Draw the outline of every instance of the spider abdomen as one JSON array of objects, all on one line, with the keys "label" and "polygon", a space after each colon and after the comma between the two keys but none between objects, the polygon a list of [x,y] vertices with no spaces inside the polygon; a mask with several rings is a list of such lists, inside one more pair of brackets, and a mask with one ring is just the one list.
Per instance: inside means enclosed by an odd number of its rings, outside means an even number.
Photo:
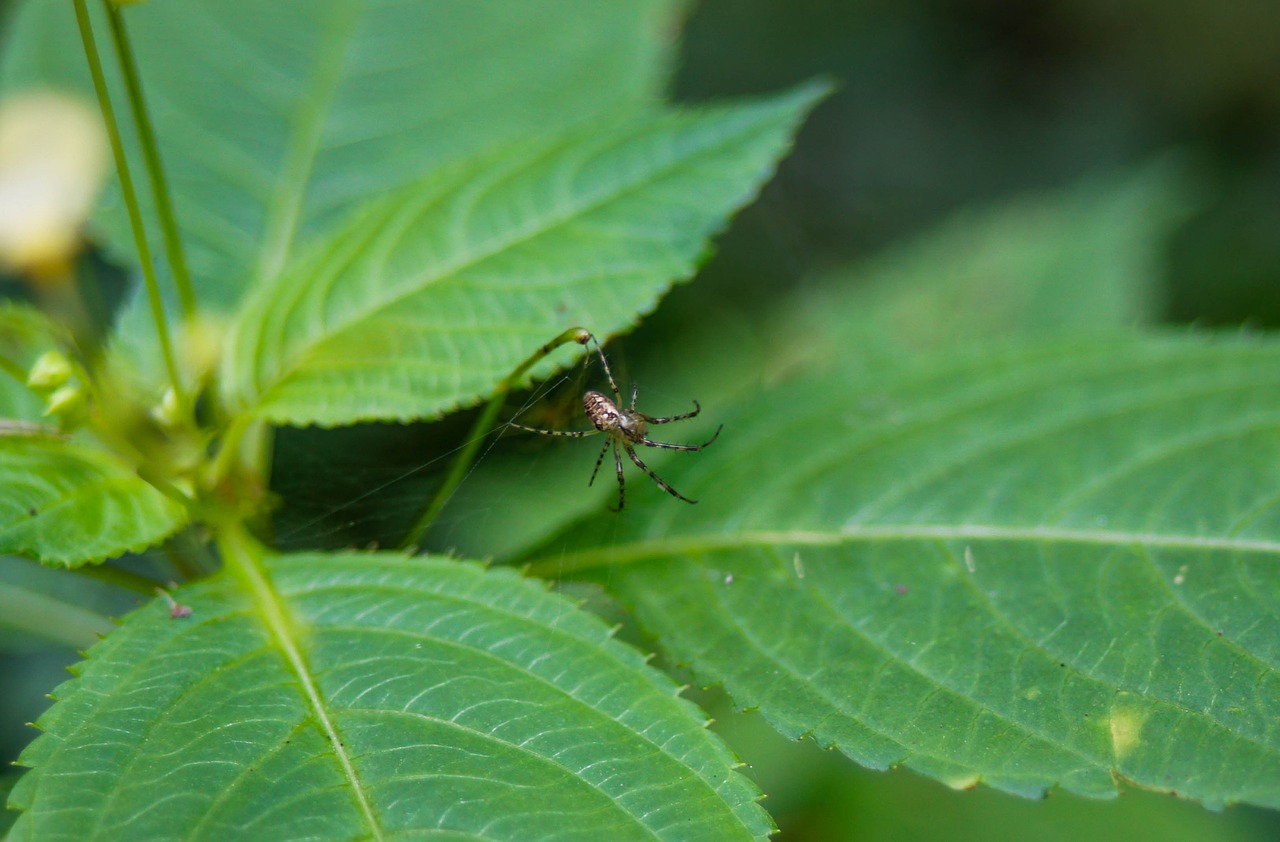
[{"label": "spider abdomen", "polygon": [[595,428],[603,432],[613,432],[619,429],[623,420],[623,414],[613,402],[601,392],[589,391],[583,395],[583,404],[585,413]]}]

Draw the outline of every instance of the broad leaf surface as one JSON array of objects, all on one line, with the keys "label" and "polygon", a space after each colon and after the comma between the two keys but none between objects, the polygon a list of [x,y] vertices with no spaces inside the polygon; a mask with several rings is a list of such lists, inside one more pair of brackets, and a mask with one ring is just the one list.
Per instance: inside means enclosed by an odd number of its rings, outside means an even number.
[{"label": "broad leaf surface", "polygon": [[[729,213],[749,201],[786,147],[798,121],[822,92],[812,85],[770,100],[606,122],[552,141],[528,143],[421,180],[368,207],[360,217],[251,298],[237,326],[223,378],[230,404],[278,423],[335,425],[366,420],[405,420],[431,416],[478,399],[542,344],[571,325],[582,324],[603,335],[631,324],[637,313],[650,309],[672,280],[688,276]],[[552,362],[534,370],[546,374]]]},{"label": "broad leaf surface", "polygon": [[1031,796],[1055,785],[1093,797],[1112,794],[1116,777],[1216,804],[1240,801],[1280,807],[1280,346],[1272,341],[1188,336],[1024,345],[934,358],[868,375],[833,374],[778,387],[724,416],[725,430],[714,448],[653,463],[670,483],[701,503],[691,508],[650,487],[629,494],[627,512],[584,520],[544,546],[532,569],[545,576],[595,569],[678,661],[690,663],[702,682],[722,682],[738,705],[757,709],[787,736],[809,736],[877,769],[901,763],[961,787],[979,782]]},{"label": "broad leaf surface", "polygon": [[186,509],[140,478],[130,466],[104,451],[52,435],[23,434],[0,436],[0,542],[0,552],[30,556],[48,564],[76,566],[144,549],[166,538],[186,522]]},{"label": "broad leaf surface", "polygon": [[[659,343],[632,342],[612,363],[642,385],[640,408],[657,416],[685,410],[694,397],[705,407],[703,418],[661,431],[671,441],[706,440],[726,405],[735,398],[751,400],[766,383],[838,366],[847,378],[855,370],[873,370],[906,354],[930,353],[996,338],[1070,332],[1115,332],[1157,319],[1162,249],[1190,202],[1186,171],[1164,161],[1115,180],[1088,179],[1053,192],[1025,195],[957,213],[934,228],[860,262],[823,273],[788,293],[769,314],[747,325],[716,312],[695,311]],[[433,529],[431,546],[450,548],[475,557],[513,558],[565,526],[566,522],[600,510],[611,493],[607,484],[585,487],[598,450],[578,443],[541,440],[512,431],[470,474]],[[586,387],[607,388],[596,365]],[[577,394],[564,399],[577,407]]]},{"label": "broad leaf surface", "polygon": [[[1157,322],[1165,312],[1161,293],[1166,244],[1192,207],[1190,178],[1174,160],[1163,160],[1133,172],[1090,178],[1051,193],[1025,195],[993,205],[963,210],[922,235],[812,280],[811,290],[791,304],[801,317],[785,320],[770,365],[775,368],[818,359],[843,360],[853,346],[879,356],[921,352],[1012,335],[1040,335],[1133,327]],[[798,331],[807,338],[803,343],[793,341]]]},{"label": "broad leaf surface", "polygon": [[12,803],[26,811],[13,830],[13,840],[155,839],[391,839],[437,834],[457,839],[761,839],[771,828],[751,786],[733,770],[734,761],[669,679],[646,665],[643,655],[616,641],[600,620],[509,570],[488,571],[457,561],[373,554],[280,556],[240,579],[226,573],[174,593],[192,615],[174,620],[161,602],[147,606],[91,651],[77,678],[56,691],[60,700],[38,723],[44,732],[20,761],[33,767],[13,791]]},{"label": "broad leaf surface", "polygon": [[[291,259],[298,244],[323,232],[365,200],[418,175],[492,147],[627,108],[643,107],[659,94],[668,74],[671,28],[679,7],[663,0],[616,3],[563,0],[533,4],[519,2],[407,3],[394,0],[218,0],[165,0],[125,10],[196,283],[204,305],[228,309],[248,284],[274,277]],[[3,82],[7,88],[36,84],[89,90],[84,58],[70,3],[31,0],[20,8],[6,46]],[[100,229],[120,259],[136,261],[122,206],[116,200],[99,217]],[[122,89],[116,86],[117,111],[126,112]],[[99,20],[99,43],[107,49],[106,26]]]}]

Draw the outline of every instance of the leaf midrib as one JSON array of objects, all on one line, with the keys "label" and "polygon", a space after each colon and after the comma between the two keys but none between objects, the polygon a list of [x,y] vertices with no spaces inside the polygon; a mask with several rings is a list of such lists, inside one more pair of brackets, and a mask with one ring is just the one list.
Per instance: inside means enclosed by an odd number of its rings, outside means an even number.
[{"label": "leaf midrib", "polygon": [[299,100],[303,105],[285,155],[280,163],[281,176],[267,203],[266,223],[258,263],[254,274],[259,283],[274,278],[286,263],[298,226],[307,184],[321,139],[324,122],[340,86],[346,53],[357,29],[355,22],[359,15],[359,5],[338,3],[334,7],[324,32],[330,36],[322,39],[322,47],[311,67],[307,81],[300,88]]},{"label": "leaf midrib", "polygon": [[265,626],[297,679],[306,701],[341,767],[343,775],[355,797],[357,804],[373,839],[382,841],[385,837],[352,761],[321,696],[315,679],[302,653],[293,625],[289,619],[283,599],[270,580],[262,564],[262,555],[238,534],[224,535],[225,546],[223,555],[228,565],[234,565],[259,610],[257,614]]},{"label": "leaf midrib", "polygon": [[680,538],[644,540],[534,558],[527,563],[529,576],[556,576],[624,563],[635,563],[673,556],[738,549],[770,548],[779,545],[836,546],[845,544],[901,541],[970,539],[993,541],[1082,544],[1112,547],[1143,546],[1173,549],[1270,553],[1280,558],[1280,541],[1231,537],[1215,537],[1149,532],[1094,530],[1031,526],[1025,527],[978,524],[901,524],[877,526],[858,525],[829,530],[750,530],[728,535],[703,535]]}]

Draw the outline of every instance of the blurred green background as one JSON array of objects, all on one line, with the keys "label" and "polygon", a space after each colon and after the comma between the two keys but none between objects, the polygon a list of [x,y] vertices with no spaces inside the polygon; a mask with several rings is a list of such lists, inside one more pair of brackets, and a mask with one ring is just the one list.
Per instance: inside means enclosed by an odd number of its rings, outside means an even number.
[{"label": "blurred green background", "polygon": [[[816,113],[760,201],[740,215],[695,283],[679,287],[656,313],[611,352],[633,370],[678,370],[694,325],[720,325],[719,335],[744,334],[767,322],[783,303],[820,295],[832,277],[848,277],[864,261],[959,214],[1086,181],[1119,178],[1172,156],[1186,172],[1189,208],[1157,253],[1157,319],[1167,322],[1262,328],[1280,325],[1280,4],[1274,0],[893,0],[704,0],[691,8],[673,84],[673,97],[688,102],[775,91],[822,73],[838,82],[839,90]],[[753,714],[737,715],[716,690],[696,694],[749,765],[786,840],[989,839],[1259,840],[1280,838],[1280,819],[1265,811],[1234,807],[1218,814],[1163,796],[1129,790],[1113,802],[1089,802],[1057,793],[1041,804],[986,791],[956,792],[904,772],[872,773],[814,745],[781,741]],[[37,718],[76,652],[7,634],[0,615],[0,761],[11,762],[34,733],[20,724]],[[115,614],[129,609],[130,600],[70,593],[66,598]],[[6,563],[0,587],[16,587],[32,575]],[[387,456],[399,468],[404,449],[393,442]],[[426,430],[415,444],[453,434]],[[0,774],[0,793],[14,776]],[[372,434],[386,445],[386,429]]]}]

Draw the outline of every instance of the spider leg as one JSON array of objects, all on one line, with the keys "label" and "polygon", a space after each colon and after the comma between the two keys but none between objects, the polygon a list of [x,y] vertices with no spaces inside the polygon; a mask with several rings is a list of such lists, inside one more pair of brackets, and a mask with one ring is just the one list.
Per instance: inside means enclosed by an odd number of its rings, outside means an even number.
[{"label": "spider leg", "polygon": [[640,439],[637,443],[647,446],[657,448],[684,451],[698,451],[707,447],[717,439],[723,427],[722,424],[708,441],[699,445],[685,445],[675,444],[653,441],[647,438]]},{"label": "spider leg", "polygon": [[592,335],[591,339],[595,344],[596,350],[609,383],[617,405],[620,406],[623,404],[621,392],[611,372],[607,359],[603,353],[601,346],[597,339]]},{"label": "spider leg", "polygon": [[[615,461],[618,482],[619,484],[619,502],[617,508],[611,510],[615,512],[619,512],[623,509],[625,502],[625,480],[621,458],[619,453],[616,439],[611,439]],[[628,452],[631,453],[631,449],[627,447]]]},{"label": "spider leg", "polygon": [[652,417],[641,414],[646,422],[652,424],[663,424],[692,418],[698,416],[700,412],[700,404],[694,399],[695,410],[689,413],[668,417]]},{"label": "spider leg", "polygon": [[596,464],[588,484],[589,486],[593,485],[595,478],[612,441],[612,439],[608,439],[598,457]]},{"label": "spider leg", "polygon": [[[697,504],[696,500],[689,499],[678,492],[651,470],[638,456],[631,446],[629,442],[624,441],[623,446],[632,462],[640,468],[664,490],[672,496],[691,504]],[[622,466],[619,463],[619,472]],[[619,474],[621,479],[621,472]]]},{"label": "spider leg", "polygon": [[512,422],[508,422],[508,426],[516,428],[521,430],[544,435],[577,438],[587,437],[598,433],[600,430],[578,431],[559,431],[547,430],[530,427]]},{"label": "spider leg", "polygon": [[635,411],[635,409],[638,397],[638,383],[632,382],[632,390],[630,403],[628,407],[629,411]]}]

